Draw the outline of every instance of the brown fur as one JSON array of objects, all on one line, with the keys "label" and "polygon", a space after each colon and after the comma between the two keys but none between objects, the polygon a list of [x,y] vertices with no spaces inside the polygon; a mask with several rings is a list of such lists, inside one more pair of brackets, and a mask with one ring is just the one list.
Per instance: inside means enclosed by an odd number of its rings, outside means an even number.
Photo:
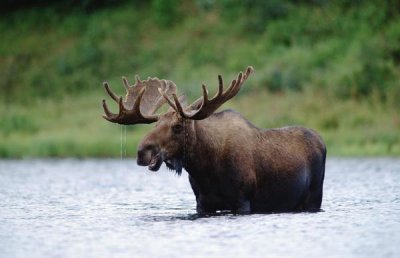
[{"label": "brown fur", "polygon": [[197,212],[202,213],[212,213],[222,209],[237,213],[245,212],[263,212],[317,210],[321,207],[325,163],[326,149],[320,136],[312,130],[301,127],[288,127],[276,129],[262,130],[257,128],[237,113],[229,110],[214,114],[204,120],[194,120],[184,119],[174,111],[170,111],[161,116],[155,128],[141,142],[138,149],[138,165],[152,165],[151,170],[157,170],[163,161],[179,172],[179,163],[185,168],[189,175],[189,179],[197,201]]}]

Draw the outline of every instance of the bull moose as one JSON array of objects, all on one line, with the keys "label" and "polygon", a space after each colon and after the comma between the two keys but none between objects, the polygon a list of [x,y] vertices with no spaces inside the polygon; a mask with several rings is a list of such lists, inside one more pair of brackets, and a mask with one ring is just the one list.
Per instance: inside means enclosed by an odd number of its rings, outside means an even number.
[{"label": "bull moose", "polygon": [[[269,129],[259,129],[235,111],[230,110],[214,113],[222,104],[235,96],[253,71],[253,67],[248,67],[244,73],[240,72],[225,91],[222,76],[218,75],[219,85],[218,92],[210,100],[206,86],[202,84],[203,96],[187,106],[183,96],[177,98],[176,85],[172,81],[153,78],[142,80],[137,76],[135,85],[131,85],[126,78],[122,78],[127,93],[125,98],[119,97],[111,91],[107,81],[104,86],[109,95],[119,104],[119,114],[112,113],[103,98],[104,118],[110,122],[128,125],[156,123],[155,128],[140,142],[137,152],[137,164],[143,166],[147,166],[152,171],[157,171],[164,161],[168,168],[180,175],[183,168],[189,173],[189,180],[197,202],[196,210],[200,214],[214,213],[218,211],[228,211],[234,213],[252,213],[298,211],[312,211],[319,210],[322,202],[326,152],[326,147],[321,137],[313,130],[297,126]],[[163,114],[155,113],[165,102],[171,107]]]}]

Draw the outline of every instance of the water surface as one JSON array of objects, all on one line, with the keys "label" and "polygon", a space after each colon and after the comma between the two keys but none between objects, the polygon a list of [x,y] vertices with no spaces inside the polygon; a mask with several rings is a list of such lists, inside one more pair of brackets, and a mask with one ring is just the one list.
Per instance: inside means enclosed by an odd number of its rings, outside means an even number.
[{"label": "water surface", "polygon": [[214,257],[400,257],[400,159],[382,158],[378,159],[329,159],[327,164],[323,205],[323,212],[311,213],[258,214],[245,216],[225,215],[199,218],[195,214],[195,201],[185,171],[180,178],[163,168],[156,174],[136,165],[134,160],[0,160],[0,257]]}]

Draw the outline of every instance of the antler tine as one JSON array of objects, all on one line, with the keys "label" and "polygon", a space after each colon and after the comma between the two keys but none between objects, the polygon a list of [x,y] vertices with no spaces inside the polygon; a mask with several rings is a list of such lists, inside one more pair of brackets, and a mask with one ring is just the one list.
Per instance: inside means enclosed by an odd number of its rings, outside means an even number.
[{"label": "antler tine", "polygon": [[140,106],[141,100],[146,90],[146,88],[142,88],[138,95],[137,99],[136,99],[132,110],[134,110],[140,117],[144,117],[141,112],[140,110]]},{"label": "antler tine", "polygon": [[158,89],[160,93],[168,103],[177,113],[181,114],[183,118],[190,118],[188,117],[187,117],[183,109],[183,107],[179,99],[175,93],[172,93],[172,96],[174,101],[173,103],[164,90],[163,92],[161,88],[158,88]]},{"label": "antler tine", "polygon": [[[229,89],[226,91],[227,97],[230,98],[236,95],[240,90],[244,82],[254,70],[252,66],[248,66],[245,73],[240,72],[237,78],[237,80],[232,81],[232,86],[231,84],[232,89],[231,90]],[[229,91],[229,95],[228,93]]]},{"label": "antler tine", "polygon": [[[203,103],[207,103],[208,101],[208,91],[206,85],[202,84],[203,96]],[[219,92],[218,93],[219,95]]]},{"label": "antler tine", "polygon": [[103,118],[111,122],[117,123],[116,119],[118,116],[118,115],[111,112],[108,107],[106,103],[106,101],[104,98],[102,102],[104,104],[102,105],[104,110],[105,114],[102,115]]},{"label": "antler tine", "polygon": [[224,92],[223,96],[226,100],[229,96],[233,95],[231,96],[233,97],[235,90],[237,87],[239,83],[240,82],[236,79],[233,79],[228,89]]},{"label": "antler tine", "polygon": [[[155,107],[155,111],[156,110],[160,107],[165,103],[165,99],[164,94],[167,96],[168,96],[167,92],[174,92],[174,90],[172,88],[171,84],[167,83],[167,81],[165,80],[161,80],[164,91],[163,89],[163,94],[162,93],[156,101]],[[160,92],[160,88],[158,88],[159,93]]]},{"label": "antler tine", "polygon": [[[207,90],[204,84],[202,85],[203,89],[203,101],[200,107],[196,110],[188,110],[188,112],[184,111],[181,106],[179,108],[179,102],[175,97],[175,103],[178,108],[178,112],[180,113],[182,117],[196,120],[200,120],[205,118],[209,116],[214,112],[224,103],[235,96],[239,92],[241,87],[253,70],[252,66],[248,66],[245,73],[240,72],[237,77],[237,78],[232,81],[229,87],[225,92],[223,89],[223,80],[221,75],[218,76],[219,85],[218,90],[216,94],[212,99],[208,100]],[[192,104],[189,108],[193,108]],[[200,99],[194,102],[197,103]]]},{"label": "antler tine", "polygon": [[244,73],[240,72],[237,78],[237,79],[232,81],[231,85],[224,94],[225,94],[225,97],[229,99],[238,93],[243,83],[242,78],[243,80],[243,74]]},{"label": "antler tine", "polygon": [[174,110],[178,112],[177,106],[173,103],[165,92],[164,90],[163,92],[161,88],[158,88],[159,93],[161,94],[168,103]]},{"label": "antler tine", "polygon": [[119,100],[118,105],[119,103],[119,114],[123,114],[126,110],[126,109],[123,103],[123,97],[120,97]]},{"label": "antler tine", "polygon": [[218,91],[216,96],[221,96],[223,92],[223,79],[221,75],[218,75],[219,86]]},{"label": "antler tine", "polygon": [[122,78],[123,84],[127,92],[129,91],[130,85],[130,84],[126,77],[123,76]]},{"label": "antler tine", "polygon": [[136,84],[140,84],[141,83],[140,76],[138,75],[135,76]]},{"label": "antler tine", "polygon": [[[175,104],[176,109],[175,109],[177,112],[181,114],[185,114],[183,110],[182,106],[176,94],[173,94],[173,96]],[[189,118],[187,117],[183,116],[185,117],[183,118]]]},{"label": "antler tine", "polygon": [[105,117],[103,116],[109,117],[114,116],[116,115],[112,113],[109,109],[106,103],[106,101],[104,98],[102,101],[102,105],[105,113],[106,114],[102,116]]},{"label": "antler tine", "polygon": [[109,85],[108,82],[104,82],[103,84],[106,90],[109,95],[114,101],[118,103],[119,99],[119,97],[111,90]]},{"label": "antler tine", "polygon": [[247,69],[246,73],[246,77],[248,77],[254,70],[255,69],[251,66],[250,65]]}]

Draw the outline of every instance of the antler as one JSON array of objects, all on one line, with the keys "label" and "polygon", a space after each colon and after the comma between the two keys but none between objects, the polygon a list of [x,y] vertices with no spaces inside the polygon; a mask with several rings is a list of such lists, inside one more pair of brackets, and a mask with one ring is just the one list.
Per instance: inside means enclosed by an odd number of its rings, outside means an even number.
[{"label": "antler", "polygon": [[161,88],[165,94],[176,94],[176,86],[172,81],[166,80],[161,80],[157,78],[149,78],[143,81],[140,80],[139,76],[136,76],[136,83],[132,86],[125,77],[122,77],[123,83],[127,93],[124,100],[112,92],[107,82],[104,82],[104,86],[107,92],[113,100],[119,104],[119,113],[115,114],[110,111],[104,99],[103,100],[103,107],[105,114],[102,116],[108,121],[121,124],[147,124],[155,122],[159,119],[159,116],[154,114],[166,101],[163,96],[159,94],[158,89]]},{"label": "antler", "polygon": [[[160,90],[160,92],[166,100],[170,106],[176,110],[181,116],[188,119],[199,120],[206,118],[212,114],[224,103],[236,95],[245,81],[254,70],[252,66],[249,66],[244,74],[240,72],[237,78],[232,81],[230,87],[224,92],[223,85],[223,80],[221,75],[218,75],[219,84],[219,88],[217,93],[213,98],[209,100],[208,95],[208,91],[204,83],[202,86],[203,92],[203,96],[197,100],[191,105],[184,110],[176,94],[172,94],[174,101],[173,103],[166,93]],[[193,109],[198,103],[202,103],[201,104],[200,108],[193,110]]]}]

